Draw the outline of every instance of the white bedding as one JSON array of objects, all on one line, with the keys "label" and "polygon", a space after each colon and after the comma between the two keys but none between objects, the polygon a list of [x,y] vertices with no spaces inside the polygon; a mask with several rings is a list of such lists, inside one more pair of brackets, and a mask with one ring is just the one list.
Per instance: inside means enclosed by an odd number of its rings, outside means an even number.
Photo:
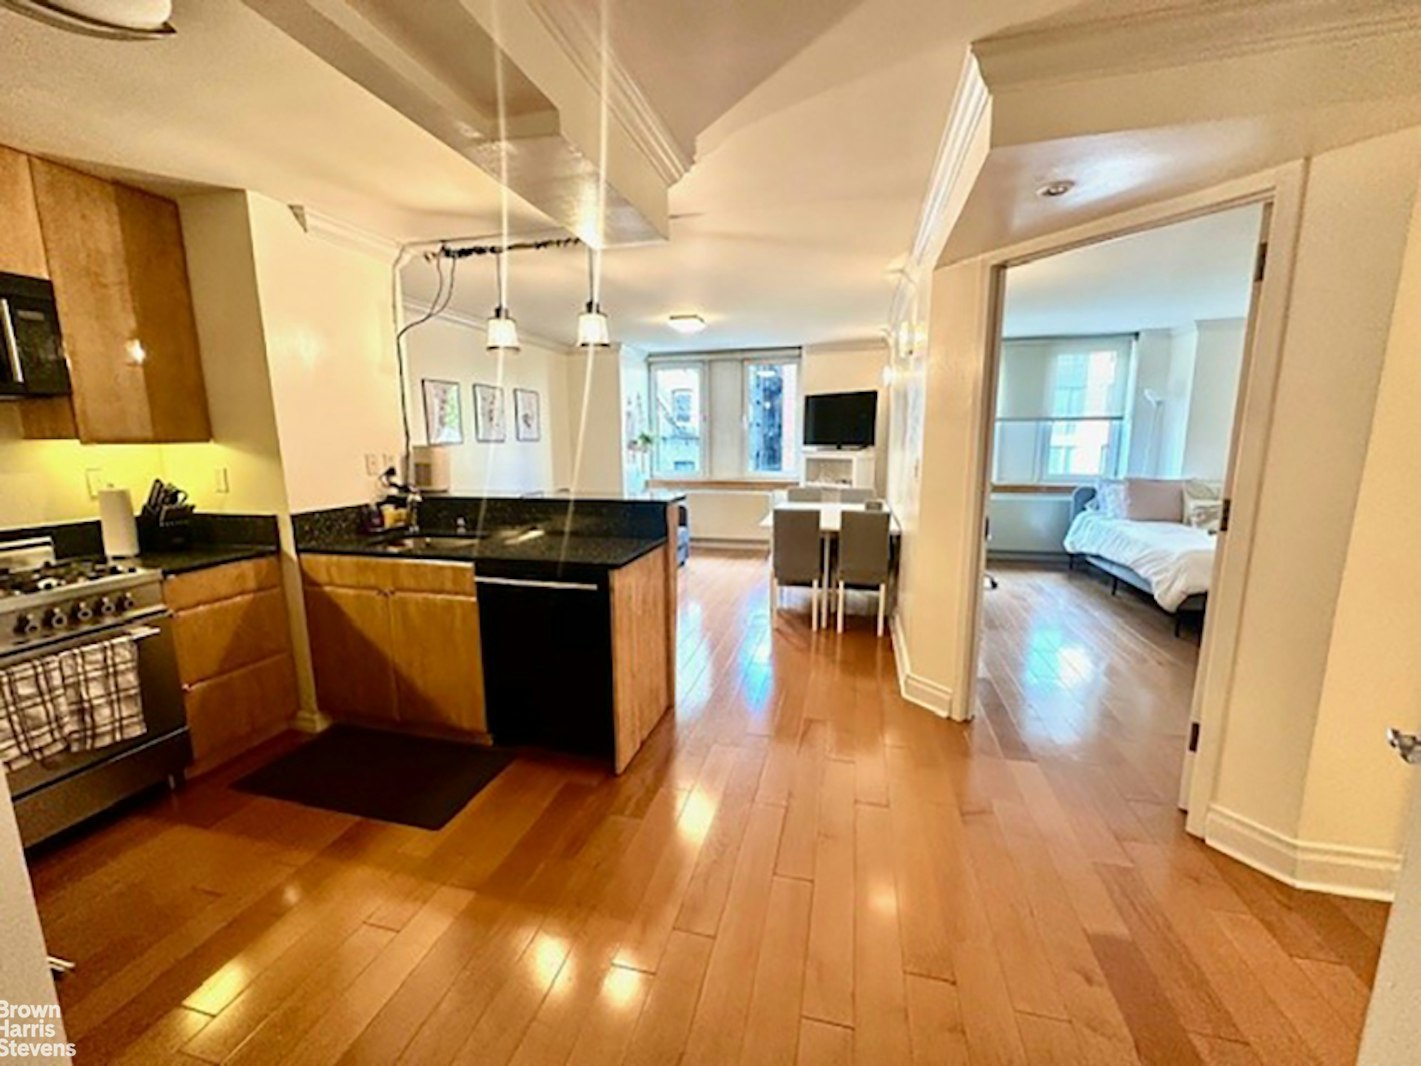
[{"label": "white bedding", "polygon": [[1106,517],[1087,509],[1076,516],[1066,534],[1063,546],[1072,554],[1092,555],[1130,568],[1150,583],[1154,597],[1165,610],[1174,612],[1189,595],[1207,592],[1213,567],[1216,537],[1203,530],[1180,523],[1140,521]]}]

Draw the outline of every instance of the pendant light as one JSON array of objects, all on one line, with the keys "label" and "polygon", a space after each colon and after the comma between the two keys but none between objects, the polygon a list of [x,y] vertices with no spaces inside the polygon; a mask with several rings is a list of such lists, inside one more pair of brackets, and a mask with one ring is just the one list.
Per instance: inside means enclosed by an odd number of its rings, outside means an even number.
[{"label": "pendant light", "polygon": [[495,252],[496,275],[498,292],[497,303],[492,317],[486,321],[486,348],[490,351],[519,351],[520,345],[516,322],[511,316],[506,305],[506,293],[504,257],[506,251]]},{"label": "pendant light", "polygon": [[594,258],[596,253],[590,245],[588,251],[588,265],[589,297],[583,313],[579,315],[577,329],[577,347],[604,348],[610,346],[610,331],[608,318],[603,312],[597,299],[598,289]]}]

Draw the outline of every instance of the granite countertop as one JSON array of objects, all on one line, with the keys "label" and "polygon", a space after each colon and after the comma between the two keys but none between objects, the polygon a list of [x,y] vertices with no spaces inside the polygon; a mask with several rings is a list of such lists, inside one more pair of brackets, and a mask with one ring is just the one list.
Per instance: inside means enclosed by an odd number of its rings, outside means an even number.
[{"label": "granite countertop", "polygon": [[166,577],[242,561],[276,555],[280,551],[277,547],[269,545],[196,544],[188,548],[170,551],[143,551],[134,561],[139,565],[149,569],[161,570]]},{"label": "granite countertop", "polygon": [[[413,541],[385,536],[335,538],[301,547],[301,554],[328,554],[361,555],[393,559],[441,560],[476,564],[479,574],[489,576],[522,577],[556,580],[600,575],[626,565],[666,544],[666,538],[609,537],[548,532],[533,538],[522,537],[526,530],[502,530],[475,537],[466,533],[425,531]],[[466,543],[437,543],[445,538]]]}]

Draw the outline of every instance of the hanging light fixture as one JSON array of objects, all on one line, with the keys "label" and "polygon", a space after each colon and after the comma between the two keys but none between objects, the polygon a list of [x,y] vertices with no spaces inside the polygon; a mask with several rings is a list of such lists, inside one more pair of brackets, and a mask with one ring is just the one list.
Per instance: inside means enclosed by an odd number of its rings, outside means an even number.
[{"label": "hanging light fixture", "polygon": [[0,0],[0,5],[40,21],[83,35],[118,40],[142,40],[169,37],[176,33],[169,21],[172,11],[172,0]]},{"label": "hanging light fixture", "polygon": [[594,258],[596,253],[590,245],[588,251],[588,265],[589,297],[583,313],[579,315],[577,329],[577,346],[591,348],[611,346],[609,320],[601,308],[598,299],[598,281]]},{"label": "hanging light fixture", "polygon": [[516,322],[511,316],[506,305],[505,267],[503,260],[506,250],[495,253],[496,275],[498,292],[497,303],[492,317],[486,321],[486,349],[492,351],[519,351],[520,345]]}]

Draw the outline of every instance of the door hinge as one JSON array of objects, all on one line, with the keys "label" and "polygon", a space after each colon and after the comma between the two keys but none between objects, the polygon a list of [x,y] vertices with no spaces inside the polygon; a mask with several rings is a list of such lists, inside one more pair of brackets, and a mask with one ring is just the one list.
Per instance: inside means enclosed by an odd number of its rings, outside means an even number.
[{"label": "door hinge", "polygon": [[1257,250],[1255,266],[1255,271],[1253,280],[1255,284],[1262,282],[1265,276],[1268,252],[1268,243],[1265,241],[1259,243]]},{"label": "door hinge", "polygon": [[1200,730],[1200,722],[1191,722],[1188,743],[1188,751],[1191,753],[1196,753],[1198,749]]},{"label": "door hinge", "polygon": [[1230,498],[1224,498],[1222,501],[1220,520],[1218,532],[1222,533],[1228,531],[1230,527],[1231,517],[1232,502]]}]

